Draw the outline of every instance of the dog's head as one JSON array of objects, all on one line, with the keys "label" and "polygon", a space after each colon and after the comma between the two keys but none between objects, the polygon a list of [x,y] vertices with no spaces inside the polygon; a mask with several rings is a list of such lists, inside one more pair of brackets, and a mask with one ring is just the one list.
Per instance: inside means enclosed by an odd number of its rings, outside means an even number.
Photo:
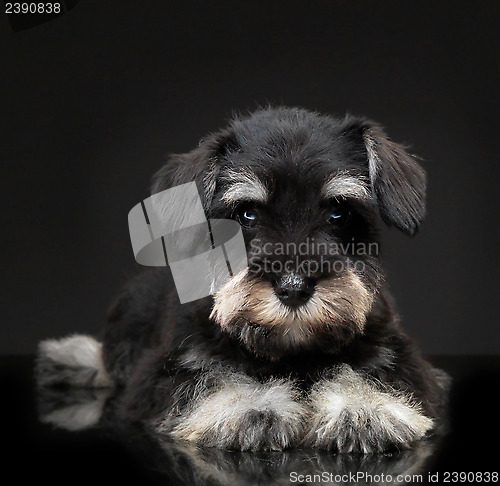
[{"label": "dog's head", "polygon": [[295,108],[262,109],[248,116],[233,119],[228,128],[207,137],[191,153],[173,156],[154,178],[153,193],[190,181],[196,181],[208,218],[234,218],[241,224],[247,247],[249,267],[231,278],[214,296],[211,317],[223,330],[238,339],[251,351],[274,359],[298,349],[318,347],[335,349],[362,332],[381,285],[382,273],[379,260],[376,223],[378,218],[410,235],[416,233],[425,213],[425,173],[415,159],[401,146],[389,140],[379,125],[364,119],[349,117],[338,119]]}]

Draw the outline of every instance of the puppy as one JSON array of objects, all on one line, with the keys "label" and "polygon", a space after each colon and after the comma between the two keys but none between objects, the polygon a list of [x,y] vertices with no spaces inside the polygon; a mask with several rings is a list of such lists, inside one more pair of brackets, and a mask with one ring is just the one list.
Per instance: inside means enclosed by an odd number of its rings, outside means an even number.
[{"label": "puppy", "polygon": [[433,431],[442,413],[446,397],[447,376],[427,363],[401,328],[386,287],[378,250],[378,219],[411,236],[416,233],[425,213],[426,174],[415,158],[388,138],[379,124],[349,116],[339,119],[296,108],[261,109],[248,116],[234,118],[227,128],[207,136],[190,154],[173,155],[153,179],[153,194],[192,181],[196,182],[207,218],[234,219],[240,223],[246,246],[249,266],[230,277],[214,295],[188,304],[180,304],[168,267],[147,270],[128,284],[111,308],[101,340],[79,335],[41,342],[38,363],[39,384],[101,387],[114,385],[122,388],[119,409],[125,419],[142,422],[158,432],[209,447],[257,451],[302,446],[345,452],[371,453],[408,447]]}]

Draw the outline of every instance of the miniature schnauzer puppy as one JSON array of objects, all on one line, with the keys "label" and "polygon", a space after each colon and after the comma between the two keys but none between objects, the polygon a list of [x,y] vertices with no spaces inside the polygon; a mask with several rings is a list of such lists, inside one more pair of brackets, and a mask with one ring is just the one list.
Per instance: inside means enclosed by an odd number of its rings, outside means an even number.
[{"label": "miniature schnauzer puppy", "polygon": [[379,124],[351,116],[339,119],[296,108],[264,108],[232,120],[228,127],[203,139],[197,148],[187,154],[173,155],[154,177],[153,194],[190,181],[196,182],[207,218],[234,219],[240,223],[247,248],[248,267],[233,276],[213,295],[188,304],[180,304],[168,267],[147,270],[129,283],[112,306],[101,339],[79,335],[41,342],[38,363],[39,384],[121,388],[119,410],[124,419],[142,422],[155,431],[204,446],[251,451],[280,450],[296,446],[365,453],[407,448],[434,430],[444,409],[448,377],[424,360],[412,340],[403,333],[385,285],[378,249],[378,220],[414,236],[425,214],[426,174],[413,155],[389,139]]}]

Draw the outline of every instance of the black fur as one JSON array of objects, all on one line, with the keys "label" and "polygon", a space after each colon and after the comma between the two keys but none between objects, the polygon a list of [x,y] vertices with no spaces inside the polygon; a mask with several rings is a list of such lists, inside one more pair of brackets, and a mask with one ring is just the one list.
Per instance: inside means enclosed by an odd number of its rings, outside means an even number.
[{"label": "black fur", "polygon": [[[304,343],[285,343],[282,328],[255,324],[240,314],[224,329],[209,316],[215,303],[212,296],[190,304],[180,305],[168,268],[148,269],[130,282],[111,308],[103,337],[104,363],[115,381],[125,388],[120,408],[123,417],[156,425],[165,414],[172,418],[170,431],[194,405],[221,388],[228,373],[242,373],[261,383],[281,377],[292,381],[298,392],[298,400],[306,400],[311,386],[339,365],[347,364],[381,389],[410,396],[428,417],[439,418],[446,398],[439,374],[421,355],[413,342],[403,333],[383,282],[383,272],[378,255],[357,255],[348,250],[336,255],[293,255],[309,269],[314,261],[348,262],[350,256],[364,263],[364,271],[355,271],[362,286],[373,301],[362,325],[356,320],[357,296],[351,284],[342,283],[342,275],[334,275],[321,269],[308,276],[318,283],[333,277],[333,285],[343,286],[346,294],[341,322],[324,321],[314,329],[314,335]],[[377,218],[411,235],[416,232],[425,214],[425,174],[415,158],[389,139],[378,125],[364,119],[349,117],[338,119],[295,108],[261,109],[247,117],[236,117],[226,129],[208,136],[191,153],[173,156],[154,178],[153,193],[187,182],[196,181],[208,218],[237,218],[246,202],[228,203],[222,196],[230,184],[229,171],[246,170],[259,180],[269,193],[269,200],[253,207],[258,215],[258,225],[243,227],[251,271],[248,279],[271,287],[278,277],[263,264],[290,257],[276,252],[262,256],[249,242],[258,240],[260,244],[282,242],[298,244],[306,240],[318,243],[378,243]],[[279,442],[280,431],[271,425],[280,422],[272,412],[260,413],[256,411],[248,414],[230,442],[223,445],[239,449],[279,449],[300,443],[307,431],[307,421],[301,424],[299,436]],[[364,201],[348,197],[333,202],[349,207],[349,222],[337,228],[326,223],[332,202],[324,199],[320,190],[333,174],[346,174],[367,185],[372,199]],[[346,435],[345,443],[357,443],[356,434],[364,434],[346,414],[346,425],[337,433]],[[216,436],[201,437],[197,441],[208,445],[218,445]],[[375,441],[375,451],[392,445]],[[409,441],[404,433],[402,443],[391,444],[404,447]],[[258,422],[261,433],[249,434],[248,430],[257,430]]]}]

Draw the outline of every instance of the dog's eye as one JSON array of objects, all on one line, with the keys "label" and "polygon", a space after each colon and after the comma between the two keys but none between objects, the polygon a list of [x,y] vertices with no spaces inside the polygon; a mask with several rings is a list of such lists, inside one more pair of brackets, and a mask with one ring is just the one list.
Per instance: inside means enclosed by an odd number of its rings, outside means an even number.
[{"label": "dog's eye", "polygon": [[328,222],[333,225],[337,225],[337,226],[345,224],[349,218],[351,213],[348,207],[343,205],[339,204],[332,207],[329,214],[328,218]]},{"label": "dog's eye", "polygon": [[240,224],[245,227],[250,227],[255,224],[257,219],[257,215],[255,209],[251,206],[244,206],[237,211],[236,216],[237,219]]}]

